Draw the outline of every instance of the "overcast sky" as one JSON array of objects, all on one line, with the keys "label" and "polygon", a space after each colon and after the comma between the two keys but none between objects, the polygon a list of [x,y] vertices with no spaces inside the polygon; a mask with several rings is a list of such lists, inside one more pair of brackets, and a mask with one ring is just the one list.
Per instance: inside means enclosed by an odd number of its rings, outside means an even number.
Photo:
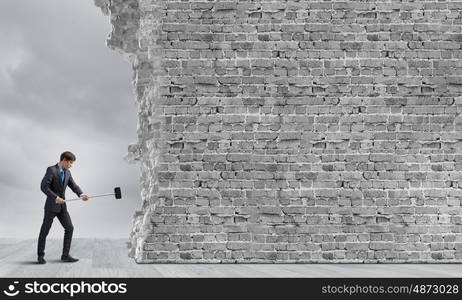
[{"label": "overcast sky", "polygon": [[[129,165],[123,158],[127,151],[128,144],[136,142],[137,110],[132,84],[132,68],[120,55],[106,47],[105,41],[111,29],[109,17],[104,15],[90,0],[0,0],[0,7],[0,204],[0,237],[37,238],[43,217],[43,208],[46,196],[40,191],[40,183],[48,166],[56,164],[62,151],[70,150],[78,157],[71,170],[74,179],[84,192],[90,195],[112,193],[115,186],[121,186],[124,199],[116,200],[112,197],[95,198],[87,202],[78,201],[67,204],[74,226],[74,237],[129,237],[133,212],[141,206],[139,192],[139,164]],[[55,218],[49,237],[62,237],[64,231],[59,221]],[[68,187],[65,194],[68,199],[76,197]]]}]

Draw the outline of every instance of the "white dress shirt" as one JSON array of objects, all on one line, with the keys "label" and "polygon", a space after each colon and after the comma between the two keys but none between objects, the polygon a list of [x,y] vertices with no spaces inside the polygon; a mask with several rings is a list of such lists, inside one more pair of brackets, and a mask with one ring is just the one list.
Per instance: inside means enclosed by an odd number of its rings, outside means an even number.
[{"label": "white dress shirt", "polygon": [[[60,170],[59,174],[60,176],[60,180],[62,180],[61,177],[61,172],[63,169],[59,162],[58,161],[59,172]],[[83,198],[83,195],[86,193],[82,193],[79,197],[79,198]],[[56,200],[61,197],[57,196]]]}]

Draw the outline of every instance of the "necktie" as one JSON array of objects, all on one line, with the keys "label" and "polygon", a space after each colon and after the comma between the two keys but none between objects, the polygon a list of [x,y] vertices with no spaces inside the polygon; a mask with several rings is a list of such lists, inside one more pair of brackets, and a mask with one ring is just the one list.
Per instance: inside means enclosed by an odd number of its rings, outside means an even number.
[{"label": "necktie", "polygon": [[64,184],[64,171],[62,168],[61,173],[61,179]]}]

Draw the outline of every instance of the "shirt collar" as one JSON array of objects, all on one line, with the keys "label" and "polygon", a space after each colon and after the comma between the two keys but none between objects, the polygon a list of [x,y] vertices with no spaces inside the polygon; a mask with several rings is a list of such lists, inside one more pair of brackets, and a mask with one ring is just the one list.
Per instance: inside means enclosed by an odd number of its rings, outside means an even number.
[{"label": "shirt collar", "polygon": [[60,173],[63,169],[58,161],[58,166],[60,171]]}]

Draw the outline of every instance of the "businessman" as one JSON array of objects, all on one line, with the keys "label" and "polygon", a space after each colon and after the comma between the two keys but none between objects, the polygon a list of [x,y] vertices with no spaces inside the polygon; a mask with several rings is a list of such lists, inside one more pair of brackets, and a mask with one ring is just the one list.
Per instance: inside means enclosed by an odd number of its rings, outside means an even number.
[{"label": "businessman", "polygon": [[84,194],[81,189],[74,181],[69,170],[72,166],[76,158],[73,153],[66,151],[61,154],[59,163],[55,165],[48,167],[44,176],[41,182],[41,190],[47,197],[44,208],[44,216],[38,240],[38,247],[37,252],[39,265],[47,263],[44,258],[46,238],[50,229],[54,218],[57,217],[65,231],[64,235],[63,250],[61,260],[65,262],[75,262],[79,260],[73,257],[69,254],[73,232],[73,225],[69,214],[67,208],[65,200],[65,190],[68,185],[79,198],[85,201],[89,200],[88,195]]}]

